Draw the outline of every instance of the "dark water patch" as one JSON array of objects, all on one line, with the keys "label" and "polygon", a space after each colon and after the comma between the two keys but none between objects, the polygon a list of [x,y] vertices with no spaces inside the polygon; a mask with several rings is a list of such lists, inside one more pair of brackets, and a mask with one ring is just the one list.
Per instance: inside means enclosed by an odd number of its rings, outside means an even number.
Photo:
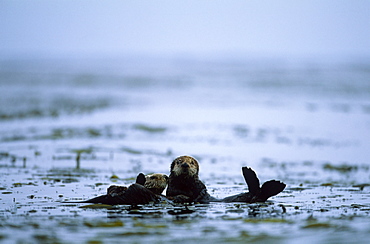
[{"label": "dark water patch", "polygon": [[18,183],[13,183],[12,186],[15,187],[32,186],[38,186],[36,183],[32,182],[23,183],[17,182]]},{"label": "dark water patch", "polygon": [[[20,156],[16,154],[12,154],[7,152],[5,153],[1,153],[0,157],[0,161],[5,161],[5,164],[0,164],[0,168],[3,167],[9,167],[8,163],[10,162],[11,163],[11,167],[21,167],[26,168],[27,162],[27,157],[23,155],[21,156]],[[22,162],[22,166],[17,166],[17,164],[15,163],[20,162],[18,161]]]},{"label": "dark water patch", "polygon": [[353,185],[353,187],[357,187],[361,190],[364,190],[365,187],[369,187],[370,185],[369,183],[365,183],[363,184],[359,184]]},{"label": "dark water patch", "polygon": [[243,138],[247,138],[250,134],[250,128],[246,126],[242,125],[238,125],[234,127],[234,131],[236,135],[237,136]]},{"label": "dark water patch", "polygon": [[195,210],[191,209],[190,209],[187,207],[183,208],[177,208],[170,210],[168,210],[168,214],[173,215],[178,215],[191,214],[195,212]]},{"label": "dark water patch", "polygon": [[91,228],[99,228],[103,227],[104,228],[108,228],[123,227],[125,225],[124,222],[123,222],[119,220],[115,220],[117,221],[101,222],[97,222],[85,221],[83,224],[88,227]]},{"label": "dark water patch", "polygon": [[[112,132],[110,127],[106,126],[98,128],[100,127],[68,128],[56,128],[51,130],[50,134],[41,135],[37,135],[37,134],[32,138],[30,139],[35,140],[44,140],[49,139],[56,140],[63,139],[84,138],[111,138],[112,136]],[[121,134],[117,134],[113,137],[116,138],[121,138],[125,135]]]},{"label": "dark water patch", "polygon": [[143,124],[137,124],[132,127],[137,130],[142,131],[150,133],[162,133],[166,131],[168,129],[165,127],[156,127]]},{"label": "dark water patch", "polygon": [[24,141],[56,140],[80,139],[84,138],[93,139],[122,139],[128,136],[142,136],[135,133],[136,132],[143,132],[148,133],[148,137],[154,134],[163,136],[169,129],[166,127],[162,126],[139,124],[133,124],[117,124],[113,125],[91,126],[74,127],[74,126],[55,127],[53,128],[31,126],[33,127],[26,127],[23,129],[11,131],[6,131],[0,138],[0,140],[5,142]]},{"label": "dark water patch", "polygon": [[260,224],[267,223],[285,223],[290,224],[294,223],[293,221],[282,218],[250,218],[248,219],[243,219],[243,222],[248,223]]},{"label": "dark water patch", "polygon": [[41,185],[46,185],[51,184],[52,187],[54,184],[58,184],[58,187],[63,187],[64,185],[62,184],[68,184],[77,183],[81,181],[83,179],[93,179],[97,177],[95,170],[91,169],[82,169],[70,168],[64,167],[66,168],[53,168],[47,171],[48,172],[33,173],[32,176],[33,179],[39,183],[36,184]]},{"label": "dark water patch", "polygon": [[123,147],[125,148],[121,148],[121,151],[125,152],[130,154],[139,155],[143,154],[143,151],[132,149],[133,148]]},{"label": "dark water patch", "polygon": [[41,234],[34,234],[32,237],[36,242],[41,243],[53,243],[57,244],[59,243],[63,243],[62,240],[58,239],[57,237],[52,234],[43,234],[39,233]]},{"label": "dark water patch", "polygon": [[281,128],[266,128],[268,127],[262,128],[250,128],[249,126],[243,125],[236,125],[233,129],[234,135],[238,138],[247,141],[251,143],[262,143],[266,142],[273,141],[279,144],[291,144],[293,140],[291,137],[290,132],[286,130],[282,130]]},{"label": "dark water patch", "polygon": [[38,118],[51,117],[56,118],[64,115],[87,114],[110,107],[112,103],[108,98],[96,98],[89,100],[80,98],[76,98],[68,97],[69,98],[55,97],[50,100],[52,101],[43,101],[41,97],[30,99],[33,101],[28,101],[26,96],[23,101],[24,103],[15,107],[7,101],[3,102],[10,105],[6,107],[2,107],[0,111],[0,120],[12,120],[21,119]]},{"label": "dark water patch", "polygon": [[337,171],[341,173],[345,173],[347,172],[354,171],[358,170],[358,166],[356,165],[349,165],[345,164],[339,165],[333,165],[329,163],[327,163],[323,165],[323,168],[326,170],[330,170]]},{"label": "dark water patch", "polygon": [[304,229],[310,229],[314,228],[315,229],[329,228],[333,228],[335,229],[339,227],[335,225],[328,222],[320,222],[312,220],[308,221],[307,222],[304,226],[301,227]]},{"label": "dark water patch", "polygon": [[4,158],[6,158],[10,157],[10,154],[7,152],[0,152],[0,160]]},{"label": "dark water patch", "polygon": [[[55,167],[47,171],[46,177],[47,176],[64,176],[71,177],[69,176],[84,177],[89,177],[94,176],[94,175],[96,172],[97,171],[91,168],[86,168],[77,170],[74,168],[63,167],[59,168]],[[43,174],[38,174],[41,175]]]},{"label": "dark water patch", "polygon": [[288,192],[289,190],[292,191],[302,191],[310,189],[313,189],[309,187],[291,187],[287,188]]},{"label": "dark water patch", "polygon": [[301,135],[295,132],[295,127],[288,127],[284,128],[278,127],[261,127],[253,128],[249,126],[245,125],[235,125],[232,129],[232,133],[234,137],[230,140],[236,141],[235,140],[250,144],[259,143],[261,144],[266,143],[273,143],[281,145],[290,146],[296,146],[305,147],[307,146],[315,148],[332,147],[336,148],[353,147],[358,146],[357,140],[347,140],[345,139],[337,140],[331,137],[325,137],[306,135]]},{"label": "dark water patch", "polygon": [[79,208],[84,209],[109,209],[107,210],[115,209],[115,207],[111,205],[101,204],[91,204],[87,205],[79,206]]}]

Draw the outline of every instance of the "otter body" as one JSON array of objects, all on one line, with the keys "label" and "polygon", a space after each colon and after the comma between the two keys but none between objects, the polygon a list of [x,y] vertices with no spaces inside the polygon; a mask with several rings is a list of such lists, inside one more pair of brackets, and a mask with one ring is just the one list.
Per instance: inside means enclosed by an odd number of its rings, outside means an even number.
[{"label": "otter body", "polygon": [[159,202],[162,198],[161,196],[154,193],[140,184],[135,183],[128,187],[116,186],[112,186],[108,188],[106,195],[99,196],[85,201],[81,201],[80,203],[98,203],[112,205],[128,205],[147,204],[151,202]]},{"label": "otter body", "polygon": [[207,191],[207,189],[203,182],[198,179],[193,177],[180,176],[171,179],[171,176],[169,179],[169,186],[167,189],[166,197],[172,200],[176,203],[187,202],[191,202],[208,203],[212,201],[218,201],[217,199],[211,196]]},{"label": "otter body", "polygon": [[195,158],[188,156],[182,156],[177,158],[171,163],[169,179],[166,194],[167,197],[177,203],[192,202],[207,203],[211,201],[219,201],[215,198],[210,196],[204,183],[200,180],[198,175],[199,171],[199,164]]},{"label": "otter body", "polygon": [[254,171],[250,168],[246,167],[242,167],[243,176],[249,188],[249,192],[235,195],[220,199],[210,196],[204,183],[200,180],[198,175],[199,171],[199,164],[195,158],[188,156],[180,156],[173,161],[170,167],[170,174],[166,196],[170,199],[177,203],[194,202],[204,203],[215,202],[246,202],[244,203],[262,202],[266,201],[269,197],[276,195],[282,191],[286,185],[281,182],[273,180],[266,182],[260,187],[259,181]]},{"label": "otter body", "polygon": [[[145,175],[141,173],[137,176],[136,182],[128,187],[111,185],[107,190],[107,194],[84,201],[78,203],[100,203],[112,205],[129,204],[127,205],[146,204],[153,202],[165,201],[172,204],[172,201],[176,203],[189,203],[193,202],[198,203],[223,202],[242,202],[247,203],[262,202],[266,201],[269,197],[276,195],[285,189],[286,184],[273,180],[265,182],[261,187],[256,174],[251,168],[246,167],[242,167],[243,176],[248,186],[249,192],[226,197],[222,199],[217,199],[209,194],[205,185],[199,178],[199,164],[195,158],[188,156],[182,156],[175,159],[171,164],[169,177],[162,174]],[[166,197],[161,194],[167,185]]]},{"label": "otter body", "polygon": [[118,205],[125,204],[129,205],[146,204],[153,202],[168,201],[164,196],[160,195],[163,191],[167,185],[168,177],[163,174],[155,174],[146,176],[141,173],[136,177],[136,182],[128,187],[112,185],[107,190],[107,195],[102,195],[88,200],[82,201],[77,202],[80,203],[99,203],[113,205]]}]

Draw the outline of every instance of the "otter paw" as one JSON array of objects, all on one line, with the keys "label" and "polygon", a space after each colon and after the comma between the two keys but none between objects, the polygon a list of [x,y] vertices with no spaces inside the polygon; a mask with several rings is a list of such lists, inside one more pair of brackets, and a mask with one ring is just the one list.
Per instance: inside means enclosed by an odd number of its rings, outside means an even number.
[{"label": "otter paw", "polygon": [[174,197],[173,198],[173,202],[178,203],[180,203],[191,202],[191,201],[190,197],[183,195],[178,195]]},{"label": "otter paw", "polygon": [[127,187],[123,186],[111,185],[107,190],[107,195],[114,196],[119,195],[123,193],[127,190]]}]

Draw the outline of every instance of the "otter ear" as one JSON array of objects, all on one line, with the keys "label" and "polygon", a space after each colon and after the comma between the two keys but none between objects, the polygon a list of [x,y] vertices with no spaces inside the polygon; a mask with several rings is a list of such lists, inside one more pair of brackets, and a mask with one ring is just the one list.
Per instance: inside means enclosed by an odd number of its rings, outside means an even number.
[{"label": "otter ear", "polygon": [[146,181],[146,178],[144,174],[143,173],[139,173],[136,179],[136,183],[142,185],[144,185]]}]

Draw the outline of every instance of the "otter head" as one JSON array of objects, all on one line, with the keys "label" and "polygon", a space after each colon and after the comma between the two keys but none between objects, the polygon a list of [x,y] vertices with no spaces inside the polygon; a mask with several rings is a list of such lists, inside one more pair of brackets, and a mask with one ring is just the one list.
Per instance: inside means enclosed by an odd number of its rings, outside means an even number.
[{"label": "otter head", "polygon": [[199,164],[196,159],[190,156],[180,156],[173,161],[170,168],[171,172],[171,174],[173,174],[177,176],[183,175],[184,176],[192,176],[190,177],[198,176],[199,168]]},{"label": "otter head", "polygon": [[145,180],[144,187],[145,187],[150,190],[154,193],[157,194],[161,194],[166,187],[168,182],[168,176],[164,174],[156,173],[155,174],[147,175],[145,176]]}]

